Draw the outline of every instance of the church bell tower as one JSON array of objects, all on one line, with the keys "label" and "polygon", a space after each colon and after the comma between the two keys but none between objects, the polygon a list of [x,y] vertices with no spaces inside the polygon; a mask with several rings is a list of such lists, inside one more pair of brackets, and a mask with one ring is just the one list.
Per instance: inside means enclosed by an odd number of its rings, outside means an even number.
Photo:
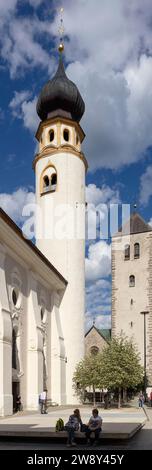
[{"label": "church bell tower", "polygon": [[81,145],[85,136],[79,123],[85,111],[85,104],[76,85],[66,76],[63,60],[63,44],[59,45],[59,64],[55,76],[45,84],[39,96],[37,104],[37,112],[41,120],[36,135],[39,147],[34,163],[36,178],[36,201],[39,208],[36,227],[36,242],[37,246],[45,256],[65,278],[68,283],[66,290],[60,302],[59,311],[61,327],[65,350],[65,359],[66,366],[64,370],[66,386],[65,396],[61,402],[70,404],[78,402],[74,394],[72,380],[76,365],[84,356],[84,323],[85,301],[85,175],[87,168],[87,162],[81,150]]}]

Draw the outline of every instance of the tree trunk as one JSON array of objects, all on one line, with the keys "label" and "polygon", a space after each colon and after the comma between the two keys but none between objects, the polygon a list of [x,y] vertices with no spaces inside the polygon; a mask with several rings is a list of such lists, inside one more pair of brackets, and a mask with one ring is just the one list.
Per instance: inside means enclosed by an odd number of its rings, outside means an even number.
[{"label": "tree trunk", "polygon": [[118,408],[122,407],[121,406],[121,389],[119,386],[118,399]]},{"label": "tree trunk", "polygon": [[95,388],[93,385],[93,405],[95,408],[96,405],[96,401],[95,392]]},{"label": "tree trunk", "polygon": [[126,388],[123,388],[123,402],[124,404],[127,400],[127,392]]}]

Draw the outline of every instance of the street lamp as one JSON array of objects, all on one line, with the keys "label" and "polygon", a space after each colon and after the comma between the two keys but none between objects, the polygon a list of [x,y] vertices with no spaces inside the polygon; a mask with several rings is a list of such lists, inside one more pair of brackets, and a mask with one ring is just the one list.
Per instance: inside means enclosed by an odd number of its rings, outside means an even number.
[{"label": "street lamp", "polygon": [[146,371],[146,315],[150,314],[149,313],[149,311],[141,311],[143,312],[139,312],[144,316],[144,395],[146,398],[146,387],[147,383],[145,382],[147,382]]}]

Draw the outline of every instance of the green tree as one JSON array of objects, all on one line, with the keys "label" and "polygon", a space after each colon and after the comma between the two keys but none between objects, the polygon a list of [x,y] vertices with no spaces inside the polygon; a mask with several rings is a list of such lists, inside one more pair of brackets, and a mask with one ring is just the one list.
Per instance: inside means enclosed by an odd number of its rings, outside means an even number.
[{"label": "green tree", "polygon": [[100,382],[101,385],[101,377],[99,381],[99,378],[100,362],[99,360],[100,354],[96,354],[98,355],[91,355],[85,356],[85,357],[77,366],[74,374],[73,381],[73,386],[77,395],[79,396],[82,401],[84,398],[85,391],[87,387],[92,387],[93,393],[93,401],[95,406],[95,389],[98,388],[99,382]]},{"label": "green tree", "polygon": [[132,341],[121,335],[121,336],[113,338],[109,344],[103,350],[100,356],[100,368],[99,377],[100,377],[98,384],[100,388],[100,379],[102,387],[106,388],[117,389],[119,390],[119,394],[118,407],[120,407],[121,399],[121,389],[126,389],[130,387],[134,387],[141,383],[143,378],[143,369],[140,364],[140,357],[135,345],[134,345]]}]

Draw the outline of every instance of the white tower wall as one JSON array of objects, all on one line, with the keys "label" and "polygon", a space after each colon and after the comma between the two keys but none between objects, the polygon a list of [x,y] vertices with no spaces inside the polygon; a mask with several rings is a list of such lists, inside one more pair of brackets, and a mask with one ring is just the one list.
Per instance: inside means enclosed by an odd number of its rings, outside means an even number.
[{"label": "white tower wall", "polygon": [[[81,153],[75,152],[69,147],[56,149],[51,149],[50,154],[48,149],[46,156],[40,143],[41,157],[36,160],[36,201],[40,209],[37,220],[36,229],[37,229],[36,242],[38,247],[47,258],[59,271],[68,281],[68,285],[60,306],[60,316],[65,344],[66,368],[66,399],[68,404],[76,403],[77,399],[72,388],[72,380],[76,365],[84,357],[84,323],[85,301],[85,169],[85,163]],[[43,177],[49,166],[56,169],[57,177],[57,185],[55,191],[42,194],[43,181]],[[75,129],[71,125],[71,134],[74,136]],[[60,128],[62,131],[62,124]],[[78,144],[80,146],[80,140]]]}]

